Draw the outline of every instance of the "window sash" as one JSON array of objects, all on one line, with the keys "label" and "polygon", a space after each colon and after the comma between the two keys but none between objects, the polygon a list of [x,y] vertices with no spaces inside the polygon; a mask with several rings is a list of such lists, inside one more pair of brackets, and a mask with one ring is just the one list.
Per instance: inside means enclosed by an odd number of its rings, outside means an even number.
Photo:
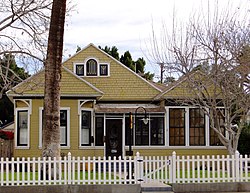
[{"label": "window sash", "polygon": [[164,124],[164,117],[154,117],[150,122],[150,129],[151,127],[150,131],[152,132],[150,132],[151,138],[150,136],[151,141],[151,145],[163,145],[165,144],[165,140],[163,139],[165,139]]},{"label": "window sash", "polygon": [[[209,138],[210,144],[208,145],[213,146],[223,146],[223,145],[220,140],[217,133],[210,127],[209,130],[210,131],[209,134],[210,132]],[[219,123],[222,129],[223,131],[224,129],[224,136],[226,131],[224,127],[225,120],[224,116],[225,118],[225,109],[220,109],[222,108],[218,109],[217,110],[217,115],[219,118]]]},{"label": "window sash", "polygon": [[84,65],[82,64],[77,65],[75,66],[76,70],[76,74],[79,76],[84,76]]},{"label": "window sash", "polygon": [[149,122],[148,124],[144,124],[142,119],[143,117],[144,119],[144,115],[142,116],[143,115],[138,115],[135,120],[135,127],[136,125],[135,132],[135,145],[139,145],[137,146],[144,145],[149,145],[149,137],[150,133],[149,128]]},{"label": "window sash", "polygon": [[28,110],[18,110],[17,113],[17,146],[28,146]]},{"label": "window sash", "polygon": [[97,76],[97,61],[93,59],[91,59],[87,61],[86,64],[86,69],[87,73],[86,71],[87,76]]},{"label": "window sash", "polygon": [[[140,114],[136,115],[136,119],[135,121],[135,116],[134,114],[132,120],[133,122],[132,127],[133,127],[131,131],[130,115],[129,117],[128,113],[125,118],[125,145],[130,145],[131,141],[131,145],[140,146],[164,146],[165,144],[165,118],[164,114],[148,114],[149,122],[146,124],[143,123],[144,114]],[[136,129],[135,127],[136,124]]]},{"label": "window sash", "polygon": [[169,111],[169,145],[172,146],[185,146],[186,143],[185,138],[185,109],[183,108],[170,108]]},{"label": "window sash", "polygon": [[103,138],[104,134],[104,117],[96,117],[95,122],[95,127],[96,125],[95,132],[95,146],[103,146],[104,144]]},{"label": "window sash", "polygon": [[106,64],[101,64],[99,65],[100,71],[100,76],[108,76],[108,65]]},{"label": "window sash", "polygon": [[67,114],[67,110],[60,110],[60,133],[61,131],[60,136],[60,145],[62,146],[66,146],[68,145],[67,142],[68,144],[67,139],[67,125],[68,119]]},{"label": "window sash", "polygon": [[[63,107],[60,111],[60,145],[61,147],[65,147],[69,146],[69,121],[70,123],[69,116],[69,110],[67,109],[63,109]],[[43,139],[42,138],[43,132],[44,112],[43,108],[40,108],[41,115],[40,116],[40,121],[41,119],[40,126],[40,136],[39,141],[40,139],[39,145],[40,149],[42,147],[42,143]]]},{"label": "window sash", "polygon": [[82,110],[81,113],[81,134],[80,138],[81,142],[81,146],[90,146],[91,144],[91,132],[92,122],[91,124],[92,120],[92,115],[91,111],[86,110]]},{"label": "window sash", "polygon": [[189,142],[190,146],[204,146],[205,144],[205,114],[203,110],[198,108],[192,108],[190,109],[189,110]]}]

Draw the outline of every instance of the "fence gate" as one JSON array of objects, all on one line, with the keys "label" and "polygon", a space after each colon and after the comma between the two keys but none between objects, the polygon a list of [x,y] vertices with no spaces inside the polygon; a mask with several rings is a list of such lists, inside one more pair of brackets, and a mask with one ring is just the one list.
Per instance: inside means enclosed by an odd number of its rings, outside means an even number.
[{"label": "fence gate", "polygon": [[170,183],[172,180],[171,158],[171,156],[146,156],[144,157],[143,158],[143,182],[146,183],[157,181],[158,182],[166,183]]}]

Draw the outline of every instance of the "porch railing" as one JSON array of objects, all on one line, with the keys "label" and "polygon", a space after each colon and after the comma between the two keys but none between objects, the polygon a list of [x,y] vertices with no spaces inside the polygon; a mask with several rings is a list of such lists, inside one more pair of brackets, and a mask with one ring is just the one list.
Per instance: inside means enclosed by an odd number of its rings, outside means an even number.
[{"label": "porch railing", "polygon": [[0,161],[0,186],[26,185],[39,185],[72,184],[124,184],[145,183],[158,181],[164,183],[197,183],[220,182],[239,182],[250,181],[250,157],[237,154],[232,156],[177,156],[174,151],[171,156],[141,156],[138,152],[135,157],[113,157],[111,160],[111,157],[72,157],[70,153],[66,156],[58,159],[44,158],[1,158]]}]

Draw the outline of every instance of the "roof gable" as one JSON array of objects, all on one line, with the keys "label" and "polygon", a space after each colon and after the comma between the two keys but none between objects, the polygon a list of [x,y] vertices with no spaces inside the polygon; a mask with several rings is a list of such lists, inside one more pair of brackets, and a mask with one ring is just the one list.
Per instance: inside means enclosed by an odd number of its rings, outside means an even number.
[{"label": "roof gable", "polygon": [[151,100],[162,91],[160,89],[137,74],[120,62],[102,50],[90,43],[89,45],[74,55],[63,63],[63,65],[73,72],[75,63],[84,63],[89,58],[96,58],[97,61],[101,63],[108,63],[110,67],[110,76],[106,77],[80,77],[85,80],[86,80],[104,92],[102,100]]},{"label": "roof gable", "polygon": [[[91,96],[95,97],[102,96],[103,92],[98,89],[86,81],[78,77],[65,67],[62,67],[61,91],[61,96]],[[7,95],[12,96],[44,96],[44,70],[43,70],[38,73],[32,76],[15,87],[14,86],[13,91],[8,91]]]},{"label": "roof gable", "polygon": [[186,74],[181,77],[175,82],[171,84],[161,93],[155,97],[155,100],[171,98],[180,98],[178,99],[185,98],[196,97],[201,94],[205,97],[210,96],[208,95],[213,95],[219,98],[220,96],[221,91],[219,87],[217,87],[217,83],[212,81],[208,78],[206,74],[199,70],[195,71],[193,71],[188,74]]}]

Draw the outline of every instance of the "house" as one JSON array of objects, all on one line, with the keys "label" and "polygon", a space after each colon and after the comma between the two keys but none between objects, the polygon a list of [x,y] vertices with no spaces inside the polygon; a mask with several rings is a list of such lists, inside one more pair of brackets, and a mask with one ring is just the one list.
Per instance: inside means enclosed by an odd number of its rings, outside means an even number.
[{"label": "house", "polygon": [[[149,82],[103,51],[94,45],[90,44],[79,52],[67,60],[63,62],[62,72],[61,95],[60,127],[61,129],[61,153],[71,152],[75,156],[124,156],[129,154],[132,147],[133,155],[138,151],[143,155],[169,155],[175,150],[179,155],[196,154],[227,154],[226,148],[222,146],[218,146],[218,139],[210,130],[207,116],[200,110],[192,107],[182,106],[177,106],[169,101],[170,98],[181,94],[179,86],[181,82],[170,87],[158,86]],[[13,101],[15,110],[15,143],[14,156],[41,156],[42,142],[42,123],[44,87],[44,71],[42,70],[16,86],[12,91],[8,91],[8,96]],[[196,120],[195,125],[192,120]]]}]

